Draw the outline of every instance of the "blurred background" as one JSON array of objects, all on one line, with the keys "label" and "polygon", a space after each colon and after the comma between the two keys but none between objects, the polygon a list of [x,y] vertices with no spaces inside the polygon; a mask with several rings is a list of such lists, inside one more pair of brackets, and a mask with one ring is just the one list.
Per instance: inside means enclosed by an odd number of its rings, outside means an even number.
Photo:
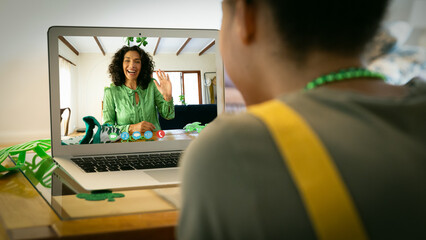
[{"label": "blurred background", "polygon": [[[92,0],[88,1],[78,0],[67,1],[49,0],[0,0],[0,27],[2,31],[0,39],[0,113],[0,144],[11,144],[50,137],[49,94],[47,39],[48,28],[53,25],[86,26],[140,27],[161,28],[194,28],[219,29],[222,17],[221,0],[187,0],[183,1],[163,0],[150,1],[146,0],[133,1],[125,0]],[[393,0],[381,31],[366,52],[365,57],[369,68],[385,73],[391,84],[403,84],[413,77],[418,76],[426,77],[426,0]],[[229,78],[225,77],[225,94],[229,113],[244,110],[244,102],[238,91],[234,87]]]}]

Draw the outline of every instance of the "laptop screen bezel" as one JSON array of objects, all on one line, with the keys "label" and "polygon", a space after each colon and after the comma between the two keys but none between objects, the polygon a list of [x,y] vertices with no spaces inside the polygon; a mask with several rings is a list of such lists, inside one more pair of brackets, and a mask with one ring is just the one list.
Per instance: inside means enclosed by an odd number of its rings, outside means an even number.
[{"label": "laptop screen bezel", "polygon": [[[59,55],[58,36],[91,36],[112,37],[135,36],[182,38],[211,38],[215,40],[215,44],[218,46],[219,42],[219,30],[213,29],[169,29],[147,28],[100,27],[86,27],[64,26],[51,26],[48,31],[48,51],[49,73],[50,111],[51,141],[51,150],[52,156],[75,156],[90,155],[113,154],[123,154],[128,153],[185,150],[191,140],[156,141],[146,142],[132,142],[108,144],[63,145],[61,143],[60,112],[59,64]],[[216,55],[217,109],[218,115],[224,112],[225,107],[224,98],[224,75],[222,59],[218,48],[216,46]]]}]

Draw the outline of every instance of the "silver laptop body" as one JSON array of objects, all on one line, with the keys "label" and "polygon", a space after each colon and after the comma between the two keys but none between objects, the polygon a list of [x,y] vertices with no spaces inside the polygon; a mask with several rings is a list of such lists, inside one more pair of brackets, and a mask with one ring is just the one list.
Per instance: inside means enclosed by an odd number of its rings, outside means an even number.
[{"label": "silver laptop body", "polygon": [[86,190],[117,189],[145,188],[163,186],[170,186],[179,184],[178,167],[157,169],[96,172],[89,173],[85,172],[70,159],[75,158],[81,158],[91,156],[140,155],[140,154],[181,152],[188,146],[190,140],[157,141],[143,142],[128,142],[97,144],[62,145],[60,110],[60,100],[59,45],[63,43],[58,38],[72,39],[76,37],[91,38],[96,37],[102,46],[103,37],[107,43],[107,38],[116,37],[124,38],[129,36],[168,39],[174,38],[187,39],[210,39],[215,41],[215,55],[217,91],[217,111],[218,115],[224,111],[224,99],[223,66],[218,46],[219,42],[218,30],[186,29],[155,29],[133,28],[95,27],[81,27],[55,26],[48,29],[48,48],[50,92],[51,136],[52,144],[51,153],[59,167]]}]

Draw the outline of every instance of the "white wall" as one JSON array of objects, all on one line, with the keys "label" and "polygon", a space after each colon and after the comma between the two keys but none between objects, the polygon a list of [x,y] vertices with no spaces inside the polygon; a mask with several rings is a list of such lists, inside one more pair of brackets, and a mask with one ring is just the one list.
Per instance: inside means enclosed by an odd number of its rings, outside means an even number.
[{"label": "white wall", "polygon": [[[77,94],[78,90],[78,66],[80,65],[79,61],[79,57],[70,50],[63,42],[58,40],[59,55],[60,55],[75,64],[75,66],[71,64],[70,65],[71,82],[71,86],[70,90],[71,94]],[[71,98],[70,106],[71,112],[71,113],[68,132],[71,133],[75,130],[75,128],[77,121],[77,117],[76,113],[78,112],[78,98],[72,97]]]},{"label": "white wall", "polygon": [[388,13],[386,17],[386,20],[390,21],[401,20],[407,21],[410,19],[411,9],[414,2],[414,0],[392,0],[388,10]]},{"label": "white wall", "polygon": [[0,27],[1,31],[0,44],[0,79],[1,83],[0,94],[0,143],[13,143],[50,137],[49,97],[47,47],[47,29],[53,25],[88,26],[140,27],[177,28],[219,28],[221,17],[221,0],[187,0],[183,1],[169,0],[141,0],[137,1],[123,0],[74,0],[70,1],[60,0],[0,0]]},{"label": "white wall", "polygon": [[77,125],[78,128],[84,128],[85,126],[82,118],[86,116],[93,116],[102,124],[101,114],[102,112],[102,103],[104,91],[104,87],[109,86],[111,82],[108,72],[108,67],[112,60],[113,54],[108,54],[104,57],[100,52],[99,54],[91,53],[83,53],[79,55],[78,76],[78,90],[76,98],[78,99]]},{"label": "white wall", "polygon": [[[424,14],[422,15],[420,13],[426,13],[426,9],[417,9],[418,6],[424,8],[426,0],[392,0],[386,17],[386,21],[390,22],[395,21],[404,21],[409,23],[413,28],[411,33],[405,44],[406,45],[410,45],[426,47],[426,40],[424,40],[426,37],[426,21],[420,26],[418,22],[418,17],[423,17],[420,21],[424,21]],[[412,18],[414,13],[416,18]]]}]

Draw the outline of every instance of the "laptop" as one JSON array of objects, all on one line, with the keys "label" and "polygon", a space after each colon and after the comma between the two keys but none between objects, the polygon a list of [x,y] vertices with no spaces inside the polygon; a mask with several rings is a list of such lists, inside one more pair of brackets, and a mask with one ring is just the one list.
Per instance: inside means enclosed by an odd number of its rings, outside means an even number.
[{"label": "laptop", "polygon": [[[217,115],[224,111],[224,80],[223,65],[219,50],[219,30],[189,29],[157,29],[135,28],[54,26],[48,29],[49,83],[50,87],[51,153],[59,168],[83,188],[89,191],[108,189],[112,190],[166,186],[174,186],[180,184],[179,175],[178,160],[181,153],[198,134],[197,124],[186,131],[181,128],[182,124],[174,129],[172,124],[160,135],[156,132],[139,139],[120,134],[123,138],[115,141],[79,144],[79,140],[88,130],[81,132],[76,131],[86,128],[84,117],[91,116],[103,125],[102,113],[104,88],[110,86],[112,82],[108,72],[108,67],[115,52],[124,45],[138,45],[150,55],[155,63],[155,70],[160,69],[169,74],[172,84],[174,104],[176,108],[183,109],[191,107],[204,109],[204,105],[216,104]],[[63,125],[62,116],[69,112],[69,119],[66,115],[67,127]],[[179,111],[178,119],[185,119],[185,111]],[[63,131],[68,127],[68,137]],[[153,77],[158,79],[154,72]],[[96,125],[93,131],[97,130]]]}]

